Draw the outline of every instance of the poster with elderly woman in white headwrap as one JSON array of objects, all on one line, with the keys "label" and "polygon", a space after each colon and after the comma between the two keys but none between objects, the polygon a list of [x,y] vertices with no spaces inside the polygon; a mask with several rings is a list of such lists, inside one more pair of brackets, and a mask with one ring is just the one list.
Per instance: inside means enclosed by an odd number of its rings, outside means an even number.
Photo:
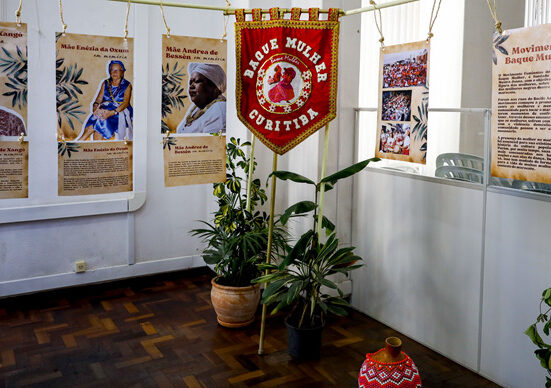
[{"label": "poster with elderly woman in white headwrap", "polygon": [[166,186],[176,186],[192,184],[221,182],[225,180],[226,88],[227,84],[226,69],[226,40],[163,35],[161,127],[163,138],[163,146]]}]

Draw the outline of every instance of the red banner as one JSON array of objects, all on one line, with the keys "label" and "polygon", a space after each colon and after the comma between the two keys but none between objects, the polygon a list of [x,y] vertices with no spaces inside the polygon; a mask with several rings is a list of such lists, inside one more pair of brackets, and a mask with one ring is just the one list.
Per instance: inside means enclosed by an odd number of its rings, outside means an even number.
[{"label": "red banner", "polygon": [[275,8],[270,10],[271,20],[262,20],[260,9],[253,9],[253,21],[245,21],[244,10],[236,10],[236,60],[237,64],[236,95],[238,117],[264,144],[278,154],[284,154],[336,117],[338,37],[339,33],[338,9],[330,9],[328,20],[318,21],[319,9],[310,9],[310,20],[300,20],[300,8],[294,8],[290,19],[279,19],[279,10]]}]

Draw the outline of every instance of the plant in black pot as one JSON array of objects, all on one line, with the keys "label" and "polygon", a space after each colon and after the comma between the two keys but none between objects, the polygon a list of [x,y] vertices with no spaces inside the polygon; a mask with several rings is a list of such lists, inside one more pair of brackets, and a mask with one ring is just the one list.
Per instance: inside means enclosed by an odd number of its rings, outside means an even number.
[{"label": "plant in black pot", "polygon": [[[212,222],[203,222],[204,227],[192,230],[192,235],[201,237],[206,245],[202,255],[207,264],[214,265],[214,269],[218,276],[212,280],[211,301],[216,312],[218,322],[223,326],[233,328],[246,326],[253,322],[260,297],[260,289],[258,284],[251,284],[252,280],[260,275],[258,264],[266,259],[266,249],[268,237],[268,223],[269,217],[266,213],[255,210],[256,207],[263,204],[267,198],[259,179],[255,179],[250,182],[250,191],[247,192],[246,176],[252,177],[257,162],[252,163],[252,171],[249,175],[250,160],[243,149],[251,144],[232,137],[226,148],[226,182],[213,184],[213,193],[217,199],[218,207]],[[287,246],[287,235],[278,220],[274,226],[272,252],[274,257],[285,250]]]},{"label": "plant in black pot", "polygon": [[[321,336],[326,314],[331,313],[342,316],[347,314],[346,308],[348,304],[338,286],[330,279],[331,275],[338,273],[346,274],[362,265],[354,264],[361,259],[353,254],[354,247],[339,247],[339,242],[334,231],[334,224],[325,216],[318,220],[320,190],[325,184],[325,191],[332,189],[338,180],[351,176],[362,170],[371,162],[380,159],[372,158],[355,164],[323,179],[317,183],[303,176],[288,171],[275,171],[273,174],[280,179],[311,185],[314,192],[314,201],[301,201],[289,207],[280,217],[281,224],[285,225],[290,217],[313,214],[313,227],[302,235],[279,264],[261,264],[260,268],[265,269],[267,274],[254,280],[266,284],[262,297],[263,304],[275,305],[271,312],[273,314],[289,306],[290,312],[285,321],[288,330],[289,352],[294,359],[312,359],[319,358],[321,346]],[[321,241],[320,231],[323,228],[328,236],[325,242]],[[326,292],[326,290],[333,289],[334,293]],[[321,222],[320,228],[317,222]]]}]

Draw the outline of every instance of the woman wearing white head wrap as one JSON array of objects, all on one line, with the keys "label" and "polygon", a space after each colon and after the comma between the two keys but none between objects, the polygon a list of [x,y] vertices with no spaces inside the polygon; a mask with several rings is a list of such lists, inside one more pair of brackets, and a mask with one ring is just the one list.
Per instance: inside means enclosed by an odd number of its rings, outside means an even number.
[{"label": "woman wearing white head wrap", "polygon": [[226,75],[221,66],[215,64],[197,63],[188,63],[188,70],[189,80],[188,93],[192,103],[183,119],[179,124],[177,128],[177,133],[217,133],[221,131],[225,133],[226,129],[226,100],[223,94],[226,90]]}]

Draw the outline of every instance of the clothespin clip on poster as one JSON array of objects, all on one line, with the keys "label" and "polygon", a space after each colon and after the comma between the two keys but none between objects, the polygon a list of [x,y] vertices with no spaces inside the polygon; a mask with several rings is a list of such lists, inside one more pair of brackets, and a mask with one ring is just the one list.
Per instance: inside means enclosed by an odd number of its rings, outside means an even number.
[{"label": "clothespin clip on poster", "polygon": [[163,145],[167,142],[170,136],[170,130],[167,130],[166,133],[166,135],[162,140],[160,144]]},{"label": "clothespin clip on poster", "polygon": [[16,15],[16,19],[17,27],[21,27],[22,23],[21,24],[21,19],[22,1],[24,0],[20,0],[18,8],[15,13]]},{"label": "clothespin clip on poster", "polygon": [[19,143],[22,144],[23,144],[24,140],[24,133],[22,132],[21,131],[20,136],[18,139]]},{"label": "clothespin clip on poster", "polygon": [[124,140],[125,145],[128,145],[129,141],[126,135],[123,140]]}]

